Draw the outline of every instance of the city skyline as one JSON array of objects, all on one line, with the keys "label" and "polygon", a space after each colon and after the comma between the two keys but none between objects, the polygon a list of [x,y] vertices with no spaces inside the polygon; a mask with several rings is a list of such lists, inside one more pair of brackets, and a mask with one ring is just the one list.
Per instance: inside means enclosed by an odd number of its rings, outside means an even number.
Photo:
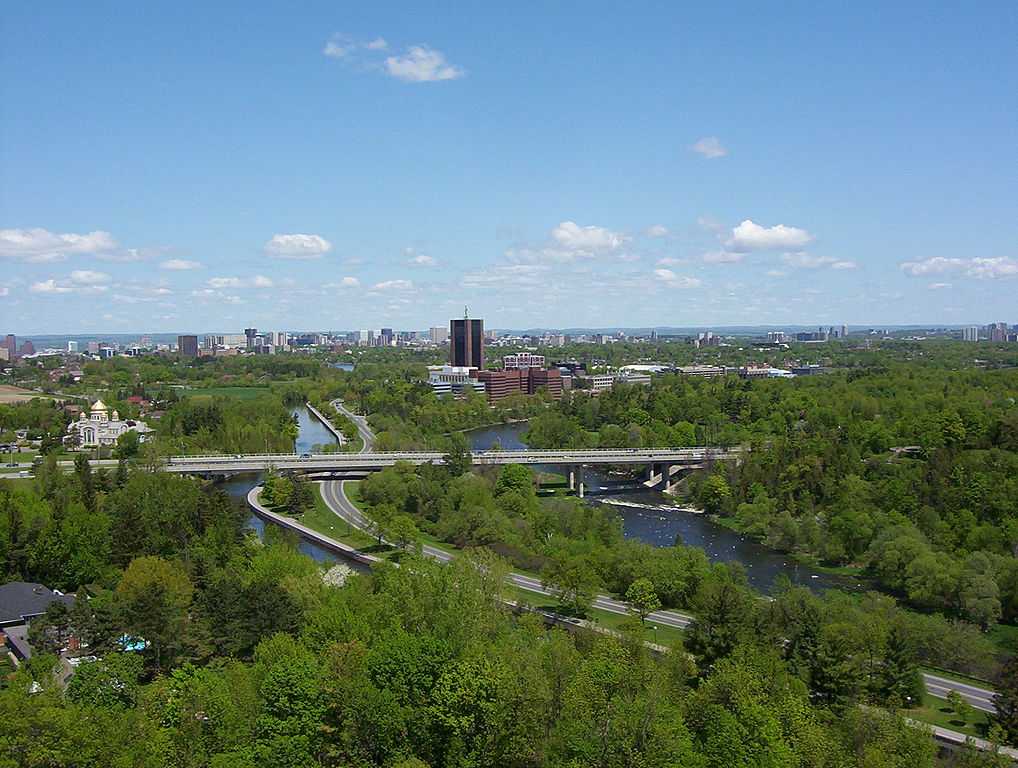
[{"label": "city skyline", "polygon": [[460,8],[447,12],[385,4],[340,11],[263,2],[243,12],[203,3],[182,19],[169,8],[114,5],[9,5],[0,53],[5,130],[0,145],[5,174],[0,183],[0,307],[7,329],[21,336],[63,333],[179,333],[219,328],[426,328],[469,304],[494,328],[979,325],[1014,316],[1018,266],[1013,234],[1018,68],[1011,46],[1018,23],[1018,7],[965,4],[912,10],[871,3],[842,7],[645,4],[624,12],[608,4],[577,8],[541,4]]}]

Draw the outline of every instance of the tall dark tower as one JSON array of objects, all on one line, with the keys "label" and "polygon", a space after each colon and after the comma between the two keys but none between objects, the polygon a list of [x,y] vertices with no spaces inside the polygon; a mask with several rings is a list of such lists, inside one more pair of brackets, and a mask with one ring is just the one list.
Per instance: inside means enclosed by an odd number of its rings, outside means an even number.
[{"label": "tall dark tower", "polygon": [[483,320],[464,318],[450,320],[450,341],[451,365],[484,369],[484,337]]}]

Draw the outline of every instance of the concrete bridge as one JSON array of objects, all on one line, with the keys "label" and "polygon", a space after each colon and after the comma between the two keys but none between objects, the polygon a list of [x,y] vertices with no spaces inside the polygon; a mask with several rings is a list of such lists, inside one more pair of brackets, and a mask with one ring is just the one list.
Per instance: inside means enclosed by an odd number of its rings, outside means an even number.
[{"label": "concrete bridge", "polygon": [[[656,487],[667,487],[676,471],[703,467],[707,462],[738,459],[746,449],[693,448],[571,450],[505,450],[472,452],[471,459],[473,466],[517,464],[563,468],[570,488],[583,495],[582,474],[579,469],[586,465],[638,465],[647,467],[647,484]],[[268,470],[293,471],[307,473],[326,473],[371,472],[403,462],[419,465],[427,463],[444,464],[445,454],[433,450],[359,453],[222,455],[216,456],[173,456],[166,460],[165,471],[209,475]]]}]

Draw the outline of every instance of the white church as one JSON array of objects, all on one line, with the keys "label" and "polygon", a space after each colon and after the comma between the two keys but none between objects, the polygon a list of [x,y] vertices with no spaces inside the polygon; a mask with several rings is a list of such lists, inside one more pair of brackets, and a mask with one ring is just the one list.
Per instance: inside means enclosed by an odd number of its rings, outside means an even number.
[{"label": "white church", "polygon": [[89,414],[81,413],[78,420],[71,422],[68,426],[69,436],[76,434],[78,446],[84,448],[103,446],[115,446],[120,435],[130,431],[138,432],[139,442],[144,442],[147,434],[154,431],[146,423],[135,420],[120,420],[117,410],[110,413],[108,407],[98,398],[91,406]]}]

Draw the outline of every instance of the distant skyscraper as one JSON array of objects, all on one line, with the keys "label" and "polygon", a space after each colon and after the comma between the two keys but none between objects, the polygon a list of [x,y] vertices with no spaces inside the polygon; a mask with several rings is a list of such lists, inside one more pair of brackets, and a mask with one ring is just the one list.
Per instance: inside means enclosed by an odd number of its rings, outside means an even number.
[{"label": "distant skyscraper", "polygon": [[257,339],[258,333],[256,328],[248,328],[244,331],[246,339],[246,347],[253,347],[257,345]]},{"label": "distant skyscraper", "polygon": [[978,341],[979,337],[979,327],[971,326],[963,329],[962,334],[962,339],[965,341]]},{"label": "distant skyscraper", "polygon": [[440,344],[444,342],[448,337],[448,330],[443,326],[435,326],[430,328],[429,333],[429,339],[431,343]]},{"label": "distant skyscraper", "polygon": [[474,367],[480,369],[484,369],[484,335],[483,320],[463,318],[450,320],[450,360],[452,366]]},{"label": "distant skyscraper", "polygon": [[73,353],[78,351],[78,342],[73,340],[68,340],[66,347],[68,353]]},{"label": "distant skyscraper", "polygon": [[16,336],[13,334],[7,334],[4,344],[7,349],[9,350],[12,355],[16,354],[17,350],[17,345]]},{"label": "distant skyscraper", "polygon": [[846,325],[842,325],[840,329],[840,338],[843,338],[842,339],[846,338],[848,334],[847,327]]},{"label": "distant skyscraper", "polygon": [[142,336],[138,345],[146,349],[151,348],[152,342],[150,334],[146,333],[142,335]]},{"label": "distant skyscraper", "polygon": [[178,353],[183,356],[197,358],[199,353],[198,348],[198,337],[195,335],[182,335],[178,337]]},{"label": "distant skyscraper", "polygon": [[29,356],[35,354],[35,349],[34,344],[31,340],[27,340],[22,343],[18,351],[19,356]]}]

